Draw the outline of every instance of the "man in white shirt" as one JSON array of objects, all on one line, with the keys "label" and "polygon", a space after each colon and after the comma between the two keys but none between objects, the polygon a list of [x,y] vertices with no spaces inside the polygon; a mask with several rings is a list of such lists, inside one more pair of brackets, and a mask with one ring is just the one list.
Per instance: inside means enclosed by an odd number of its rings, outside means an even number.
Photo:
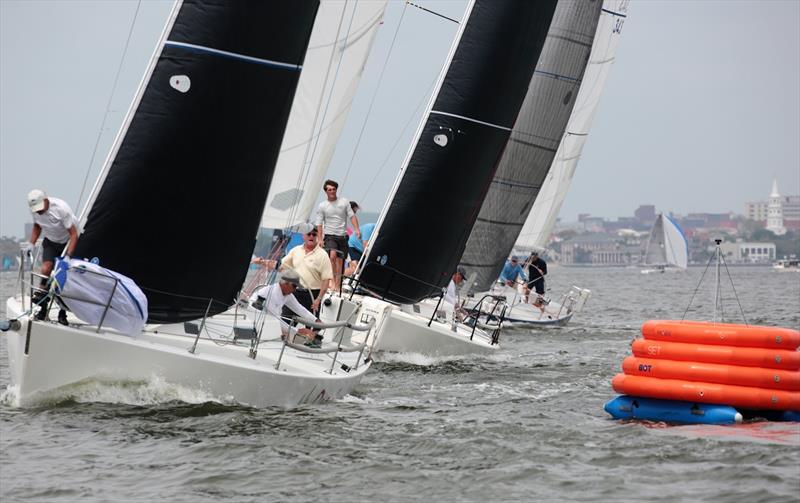
[{"label": "man in white shirt", "polygon": [[316,316],[300,304],[293,294],[300,285],[300,277],[295,271],[287,270],[282,273],[279,282],[257,289],[250,297],[251,302],[258,302],[263,303],[262,309],[279,320],[282,334],[285,337],[296,333],[309,339],[309,344],[320,347],[321,336],[316,340],[317,335],[312,330],[305,328],[294,329],[282,317],[282,312],[285,305],[299,316],[306,319],[320,321]]},{"label": "man in white shirt", "polygon": [[346,230],[346,224],[349,217],[353,227],[355,235],[360,239],[361,235],[357,217],[348,199],[337,197],[338,183],[332,180],[326,180],[323,187],[326,194],[326,200],[322,201],[318,207],[316,221],[318,234],[324,237],[323,246],[329,254],[334,276],[334,288],[339,289],[343,270],[344,258],[347,254],[348,248],[348,238]]},{"label": "man in white shirt", "polygon": [[[34,189],[29,192],[27,199],[34,223],[30,239],[30,246],[34,246],[41,235],[43,236],[42,251],[42,266],[40,272],[42,276],[49,277],[52,271],[55,258],[65,251],[65,258],[71,256],[77,244],[78,236],[78,220],[67,203],[60,199],[47,196],[42,190]],[[67,325],[66,312],[62,308],[59,312],[58,320],[62,325]],[[41,320],[46,317],[48,306],[46,301],[36,318]],[[46,288],[46,280],[42,279],[40,286],[42,289]]]}]

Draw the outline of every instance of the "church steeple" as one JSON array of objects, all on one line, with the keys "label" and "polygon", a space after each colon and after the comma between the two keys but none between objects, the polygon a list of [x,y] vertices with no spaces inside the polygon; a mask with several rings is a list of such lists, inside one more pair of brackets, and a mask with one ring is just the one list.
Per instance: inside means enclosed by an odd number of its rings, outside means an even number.
[{"label": "church steeple", "polygon": [[769,201],[768,206],[768,216],[766,229],[777,235],[784,235],[787,231],[783,224],[782,202],[777,185],[777,179],[774,179]]}]

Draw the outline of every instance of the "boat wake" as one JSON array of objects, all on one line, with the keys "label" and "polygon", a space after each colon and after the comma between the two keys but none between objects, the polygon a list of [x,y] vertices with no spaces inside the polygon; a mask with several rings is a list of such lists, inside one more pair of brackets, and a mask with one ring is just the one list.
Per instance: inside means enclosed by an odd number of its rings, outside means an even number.
[{"label": "boat wake", "polygon": [[[222,404],[236,404],[232,397],[228,399],[220,399],[204,392],[174,384],[168,383],[158,376],[154,376],[146,380],[127,381],[96,379],[87,380],[53,390],[36,398],[34,402],[24,404],[28,406],[53,406],[66,402],[89,403],[108,403],[138,406],[150,406],[168,403],[181,402],[188,404],[201,404],[211,402]],[[20,406],[18,388],[10,385],[0,396],[0,403],[17,407]]]}]

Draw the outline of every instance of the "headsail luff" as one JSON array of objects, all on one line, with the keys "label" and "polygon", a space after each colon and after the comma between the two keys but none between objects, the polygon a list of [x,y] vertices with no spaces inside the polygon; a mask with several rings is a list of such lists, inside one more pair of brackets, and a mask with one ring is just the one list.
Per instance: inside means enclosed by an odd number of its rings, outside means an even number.
[{"label": "headsail luff", "polygon": [[555,10],[555,1],[521,2],[510,0],[479,0],[470,5],[435,95],[394,191],[371,242],[360,276],[362,283],[387,299],[403,303],[414,302],[441,291],[456,268],[525,96]]},{"label": "headsail luff", "polygon": [[497,279],[527,218],[532,205],[551,166],[574,105],[588,60],[601,9],[601,2],[582,2],[560,1],[557,6],[541,55],[510,139],[468,240],[461,263],[467,270],[468,282],[472,291],[487,291]]},{"label": "headsail luff", "polygon": [[234,300],[247,269],[318,6],[318,0],[284,3],[255,0],[187,0],[181,4],[168,35],[159,47],[152,71],[125,132],[118,137],[114,154],[106,164],[104,182],[96,192],[75,254],[80,257],[98,257],[102,265],[133,278],[148,296],[151,322],[174,322],[202,317],[213,298],[209,315],[224,311]]},{"label": "headsail luff", "polygon": [[281,229],[307,221],[313,210],[337,143],[346,121],[370,51],[384,15],[387,0],[375,0],[355,2],[344,2],[337,0],[323,0],[320,4],[286,130],[261,225],[266,228]]},{"label": "headsail luff", "polygon": [[564,136],[559,146],[554,163],[547,175],[515,245],[520,250],[543,250],[549,238],[568,190],[584,146],[608,76],[616,56],[616,52],[623,24],[627,17],[629,0],[604,0],[603,6],[589,60],[578,96]]}]

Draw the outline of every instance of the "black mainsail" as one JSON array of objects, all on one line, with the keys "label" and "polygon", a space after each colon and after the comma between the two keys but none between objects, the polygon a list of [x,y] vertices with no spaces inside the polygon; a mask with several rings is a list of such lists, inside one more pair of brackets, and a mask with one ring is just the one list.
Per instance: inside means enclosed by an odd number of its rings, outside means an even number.
[{"label": "black mainsail", "polygon": [[600,0],[582,2],[560,1],[557,6],[547,38],[520,113],[489,190],[468,240],[461,263],[466,268],[470,289],[479,292],[488,290],[497,279],[525,222],[554,159],[575,103],[587,64],[602,7]]},{"label": "black mainsail", "polygon": [[94,193],[75,255],[99,258],[103,266],[132,277],[148,296],[150,322],[173,322],[203,317],[210,303],[209,315],[225,311],[234,301],[247,270],[319,1],[267,2],[259,0],[187,0],[177,6],[146,83],[119,138]]},{"label": "black mainsail", "polygon": [[417,140],[371,242],[359,277],[363,285],[389,300],[402,303],[415,302],[440,291],[449,281],[462,255],[465,245],[519,113],[551,23],[556,5],[555,0],[528,2],[512,0],[478,0],[471,4],[439,83],[438,90],[425,122],[417,134]]}]

